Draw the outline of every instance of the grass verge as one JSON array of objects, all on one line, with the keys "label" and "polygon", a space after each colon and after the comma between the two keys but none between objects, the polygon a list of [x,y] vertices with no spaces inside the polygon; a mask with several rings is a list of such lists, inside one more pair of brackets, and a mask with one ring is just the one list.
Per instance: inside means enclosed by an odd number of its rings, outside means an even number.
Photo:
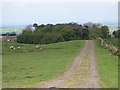
[{"label": "grass verge", "polygon": [[99,43],[97,42],[99,41],[95,41],[95,50],[96,54],[95,52],[96,56],[96,58],[97,62],[96,60],[97,65],[98,73],[99,71],[100,80],[100,84],[102,88],[118,88],[118,56],[113,55],[109,50],[101,48]]}]

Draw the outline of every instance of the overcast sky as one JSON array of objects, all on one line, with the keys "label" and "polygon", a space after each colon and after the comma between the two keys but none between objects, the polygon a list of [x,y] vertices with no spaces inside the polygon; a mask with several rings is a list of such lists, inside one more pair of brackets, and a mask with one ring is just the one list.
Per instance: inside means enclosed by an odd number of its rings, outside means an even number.
[{"label": "overcast sky", "polygon": [[23,2],[3,2],[2,5],[2,9],[1,7],[2,13],[2,23],[0,20],[0,24],[3,24],[3,26],[12,25],[12,26],[21,25],[27,25],[35,23],[35,22],[39,24],[44,24],[53,23],[51,24],[62,23],[74,22],[81,23],[92,22],[104,24],[117,24],[118,20],[118,3],[116,2],[108,2],[96,2],[98,1],[90,2],[57,2],[34,2],[34,0],[29,0],[32,2],[24,2],[21,0]]}]

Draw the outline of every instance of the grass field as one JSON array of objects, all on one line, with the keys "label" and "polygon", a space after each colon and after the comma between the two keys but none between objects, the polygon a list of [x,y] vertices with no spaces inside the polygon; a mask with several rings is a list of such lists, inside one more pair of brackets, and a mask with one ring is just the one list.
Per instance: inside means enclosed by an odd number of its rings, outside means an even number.
[{"label": "grass field", "polygon": [[[3,60],[2,64],[3,68],[3,88],[24,87],[32,87],[42,81],[51,79],[56,77],[63,73],[68,67],[72,62],[74,59],[78,54],[83,47],[84,45],[84,41],[80,41],[77,40],[73,41],[56,43],[45,45],[41,45],[41,47],[45,49],[41,50],[37,50],[35,47],[36,45],[23,44],[19,44],[14,42],[9,43],[3,42]],[[12,45],[17,47],[18,46],[22,47],[21,48],[21,50],[15,50],[9,49],[9,45],[10,47]]]},{"label": "grass field", "polygon": [[100,83],[101,87],[106,88],[118,88],[118,57],[114,55],[109,51],[106,49],[101,48],[97,41],[95,41],[95,48],[96,56],[97,64],[97,68],[99,72],[100,78]]},{"label": "grass field", "polygon": [[109,44],[115,45],[115,46],[120,48],[120,39],[108,39],[104,41]]}]

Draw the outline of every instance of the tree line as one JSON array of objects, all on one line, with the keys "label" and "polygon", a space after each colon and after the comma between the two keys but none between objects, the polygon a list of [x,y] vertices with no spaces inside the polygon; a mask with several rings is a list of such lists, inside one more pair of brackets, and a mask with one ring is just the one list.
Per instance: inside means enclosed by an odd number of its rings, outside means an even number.
[{"label": "tree line", "polygon": [[[99,37],[99,36],[103,38],[104,39],[109,38],[110,36],[109,30],[108,26],[104,26],[100,24],[90,23],[86,23],[82,25],[76,23],[72,23],[58,24],[55,25],[51,24],[44,25],[44,24],[39,25],[36,23],[35,22],[32,26],[30,25],[25,28],[22,33],[18,35],[18,37],[17,42],[21,43],[34,44],[47,44],[51,43],[67,41],[74,40],[84,40],[93,39]],[[33,28],[34,26],[34,30]]]}]

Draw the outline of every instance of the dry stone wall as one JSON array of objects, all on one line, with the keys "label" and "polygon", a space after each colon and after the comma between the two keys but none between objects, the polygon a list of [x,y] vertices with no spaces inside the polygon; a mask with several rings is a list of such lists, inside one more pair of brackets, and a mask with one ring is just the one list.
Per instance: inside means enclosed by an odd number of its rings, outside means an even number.
[{"label": "dry stone wall", "polygon": [[118,48],[111,44],[108,44],[104,41],[105,40],[100,37],[98,37],[97,40],[99,40],[101,47],[102,47],[109,50],[115,55],[116,55],[120,56],[120,48]]}]

